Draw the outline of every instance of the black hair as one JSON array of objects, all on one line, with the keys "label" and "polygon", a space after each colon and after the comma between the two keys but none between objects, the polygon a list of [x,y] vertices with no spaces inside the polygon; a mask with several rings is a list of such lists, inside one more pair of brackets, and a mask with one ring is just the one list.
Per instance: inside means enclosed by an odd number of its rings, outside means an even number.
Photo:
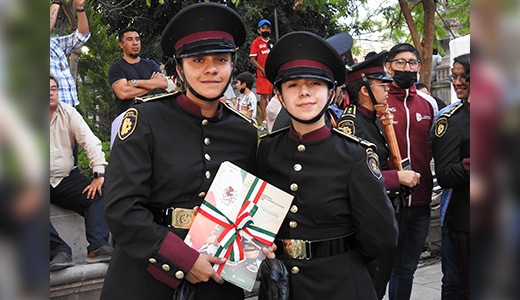
[{"label": "black hair", "polygon": [[51,75],[50,74],[50,79],[55,81],[56,85],[59,87],[59,82],[55,76]]},{"label": "black hair", "polygon": [[134,27],[130,27],[126,28],[122,30],[118,33],[118,38],[120,42],[123,42],[123,38],[125,33],[128,32],[137,32],[139,35],[139,31]]},{"label": "black hair", "polygon": [[369,51],[371,52],[368,52],[364,58],[364,60],[366,60],[378,54],[376,53],[378,52],[373,51]]},{"label": "black hair", "polygon": [[466,81],[470,82],[470,54],[464,54],[454,58],[454,63],[452,64],[458,63],[462,65],[465,71],[466,77]]},{"label": "black hair", "polygon": [[244,72],[243,72],[238,75],[237,74],[236,80],[241,81],[239,82],[245,83],[247,88],[252,89],[254,83],[255,77],[254,79],[254,75],[247,71],[246,71]]},{"label": "black hair", "polygon": [[410,52],[414,53],[414,54],[419,61],[420,57],[419,53],[415,47],[408,43],[401,43],[394,46],[390,49],[388,53],[387,60],[385,61],[389,62],[394,59],[396,55],[402,52]]},{"label": "black hair", "polygon": [[428,87],[425,83],[421,82],[417,82],[419,83],[416,83],[416,89],[418,90],[424,88],[428,89]]},{"label": "black hair", "polygon": [[433,48],[433,53],[434,55],[438,54],[438,49],[437,48]]}]

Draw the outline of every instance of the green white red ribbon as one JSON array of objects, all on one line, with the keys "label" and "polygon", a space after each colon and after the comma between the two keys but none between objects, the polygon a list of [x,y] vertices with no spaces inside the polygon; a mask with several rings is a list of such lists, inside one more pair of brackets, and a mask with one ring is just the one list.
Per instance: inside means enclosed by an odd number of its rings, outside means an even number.
[{"label": "green white red ribbon", "polygon": [[[275,233],[265,230],[259,227],[255,226],[252,218],[258,209],[257,204],[267,184],[264,180],[259,184],[259,179],[255,178],[250,188],[234,222],[231,220],[216,207],[207,201],[204,201],[198,211],[198,212],[219,225],[224,227],[224,229],[217,239],[219,246],[214,256],[227,258],[230,260],[236,262],[243,260],[245,255],[242,243],[243,238],[249,239],[254,239],[266,245],[270,245],[274,239]],[[215,265],[216,272],[220,274],[225,264]]]}]

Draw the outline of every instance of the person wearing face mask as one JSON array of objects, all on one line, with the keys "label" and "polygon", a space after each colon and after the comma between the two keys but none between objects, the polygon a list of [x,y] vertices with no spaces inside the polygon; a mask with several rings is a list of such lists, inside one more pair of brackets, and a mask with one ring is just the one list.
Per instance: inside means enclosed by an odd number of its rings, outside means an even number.
[{"label": "person wearing face mask", "polygon": [[[383,111],[387,101],[387,84],[393,80],[388,77],[384,69],[384,64],[388,51],[385,50],[372,56],[363,62],[351,66],[347,80],[346,89],[350,103],[342,113],[338,121],[338,128],[349,134],[355,135],[374,143],[377,147],[378,154],[386,191],[397,213],[405,190],[413,188],[419,184],[420,180],[419,174],[412,170],[399,170],[389,168],[390,152],[387,140],[384,134],[383,126],[378,116],[378,111]],[[370,264],[378,299],[383,299],[395,259],[396,251],[392,249]]]},{"label": "person wearing face mask", "polygon": [[[445,213],[441,219],[441,225],[446,229],[454,249],[445,247],[444,238],[442,243],[443,251],[443,273],[446,278],[452,275],[447,272],[454,272],[445,265],[445,261],[458,262],[458,273],[461,285],[460,289],[446,291],[443,279],[443,299],[470,299],[470,171],[470,54],[465,54],[455,58],[452,70],[451,81],[459,102],[451,106],[440,114],[431,133],[432,150],[435,161],[435,168],[438,181],[442,188],[451,190],[451,196],[440,205],[446,208]],[[452,292],[449,298],[448,292]]]},{"label": "person wearing face mask", "polygon": [[237,77],[236,88],[239,90],[240,94],[237,98],[237,102],[236,107],[238,111],[252,119],[254,121],[256,121],[257,105],[256,95],[251,91],[254,83],[254,75],[246,71],[247,72],[240,73]]},{"label": "person wearing face mask", "polygon": [[273,86],[271,82],[266,78],[265,69],[264,69],[266,60],[270,51],[274,44],[270,38],[271,30],[271,23],[268,19],[263,19],[258,22],[257,29],[258,37],[252,41],[250,49],[250,61],[256,69],[256,92],[260,97],[259,105],[261,110],[262,118],[266,120],[266,107],[272,92]]},{"label": "person wearing face mask", "polygon": [[[396,260],[391,275],[388,289],[390,300],[405,300],[410,298],[413,280],[429,229],[431,212],[430,207],[433,183],[430,165],[432,157],[429,141],[429,132],[432,127],[437,107],[434,99],[426,99],[424,93],[418,93],[415,84],[421,67],[419,53],[413,46],[407,43],[400,43],[390,49],[385,64],[386,70],[392,77],[394,81],[388,84],[388,110],[394,114],[393,125],[402,159],[408,158],[411,169],[420,174],[420,183],[412,193],[404,199],[398,216],[399,230],[399,241]],[[390,160],[389,168],[396,168]]]},{"label": "person wearing face mask", "polygon": [[213,265],[223,263],[227,260],[202,254],[188,246],[184,241],[197,207],[201,205],[222,161],[229,161],[250,172],[254,171],[256,151],[258,140],[257,130],[250,120],[220,101],[231,79],[237,49],[244,43],[246,32],[245,25],[238,13],[229,7],[216,3],[204,2],[188,6],[174,16],[164,30],[161,37],[161,48],[166,55],[175,59],[177,73],[186,87],[184,91],[139,98],[137,103],[125,112],[112,149],[106,178],[105,219],[115,242],[113,257],[105,278],[101,299],[172,299],[177,288],[192,284],[195,290],[195,299],[244,299],[244,290],[224,280],[213,270]]},{"label": "person wearing face mask", "polygon": [[294,199],[274,242],[277,246],[276,255],[285,265],[289,273],[289,299],[306,300],[324,299],[331,300],[353,299],[372,300],[377,298],[366,263],[395,248],[397,241],[397,226],[393,208],[386,194],[375,145],[360,138],[331,127],[326,123],[326,113],[334,97],[336,86],[342,85],[346,77],[346,68],[338,52],[322,38],[310,32],[295,31],[282,37],[274,47],[266,62],[266,76],[274,83],[275,93],[291,118],[289,126],[271,133],[261,139],[258,154],[258,176],[294,195]]}]

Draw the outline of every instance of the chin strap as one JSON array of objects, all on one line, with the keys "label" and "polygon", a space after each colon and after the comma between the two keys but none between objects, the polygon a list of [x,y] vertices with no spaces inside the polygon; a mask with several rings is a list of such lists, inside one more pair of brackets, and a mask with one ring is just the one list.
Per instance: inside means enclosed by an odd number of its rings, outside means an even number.
[{"label": "chin strap", "polygon": [[[226,90],[231,81],[232,77],[232,74],[229,78],[224,88],[221,92],[219,96],[211,98],[206,97],[197,92],[189,83],[186,79],[183,71],[180,69],[179,75],[189,91],[193,94],[198,98],[204,101],[209,102],[213,102],[223,97]],[[235,53],[233,53],[233,57],[234,61],[233,66],[235,65],[236,61],[236,57]],[[180,66],[181,60],[179,59],[175,61],[179,67]]]},{"label": "chin strap", "polygon": [[376,100],[374,95],[372,91],[369,83],[367,78],[366,77],[364,73],[362,73],[361,76],[361,78],[365,87],[366,87],[370,98],[373,103],[373,105],[378,105],[378,102]]}]

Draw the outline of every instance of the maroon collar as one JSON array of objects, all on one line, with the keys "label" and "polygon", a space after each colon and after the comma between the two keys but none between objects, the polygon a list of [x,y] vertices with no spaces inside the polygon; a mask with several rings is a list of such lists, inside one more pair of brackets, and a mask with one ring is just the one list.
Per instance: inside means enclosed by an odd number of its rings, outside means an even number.
[{"label": "maroon collar", "polygon": [[[182,94],[177,97],[177,101],[182,108],[195,115],[202,116],[200,109],[200,107],[188,99],[185,94]],[[222,119],[223,115],[223,107],[221,103],[219,103],[219,107],[218,108],[215,116],[209,119],[214,119],[218,120]]]},{"label": "maroon collar", "polygon": [[374,111],[371,111],[365,107],[361,105],[358,105],[357,108],[358,109],[360,113],[369,118],[373,121],[374,121],[376,117],[376,113],[374,109]]},{"label": "maroon collar", "polygon": [[[396,87],[394,84],[390,83],[388,85],[388,91],[389,98],[398,99],[396,100],[404,101],[404,97],[406,96],[406,89],[400,88],[402,87]],[[413,99],[416,94],[416,87],[414,83],[409,89],[409,95],[408,100],[409,100]]]},{"label": "maroon collar", "polygon": [[318,129],[308,133],[302,136],[301,140],[297,133],[291,125],[291,127],[289,133],[289,137],[293,140],[299,142],[306,143],[310,143],[325,139],[331,135],[331,129],[326,125],[324,125],[324,126]]}]

